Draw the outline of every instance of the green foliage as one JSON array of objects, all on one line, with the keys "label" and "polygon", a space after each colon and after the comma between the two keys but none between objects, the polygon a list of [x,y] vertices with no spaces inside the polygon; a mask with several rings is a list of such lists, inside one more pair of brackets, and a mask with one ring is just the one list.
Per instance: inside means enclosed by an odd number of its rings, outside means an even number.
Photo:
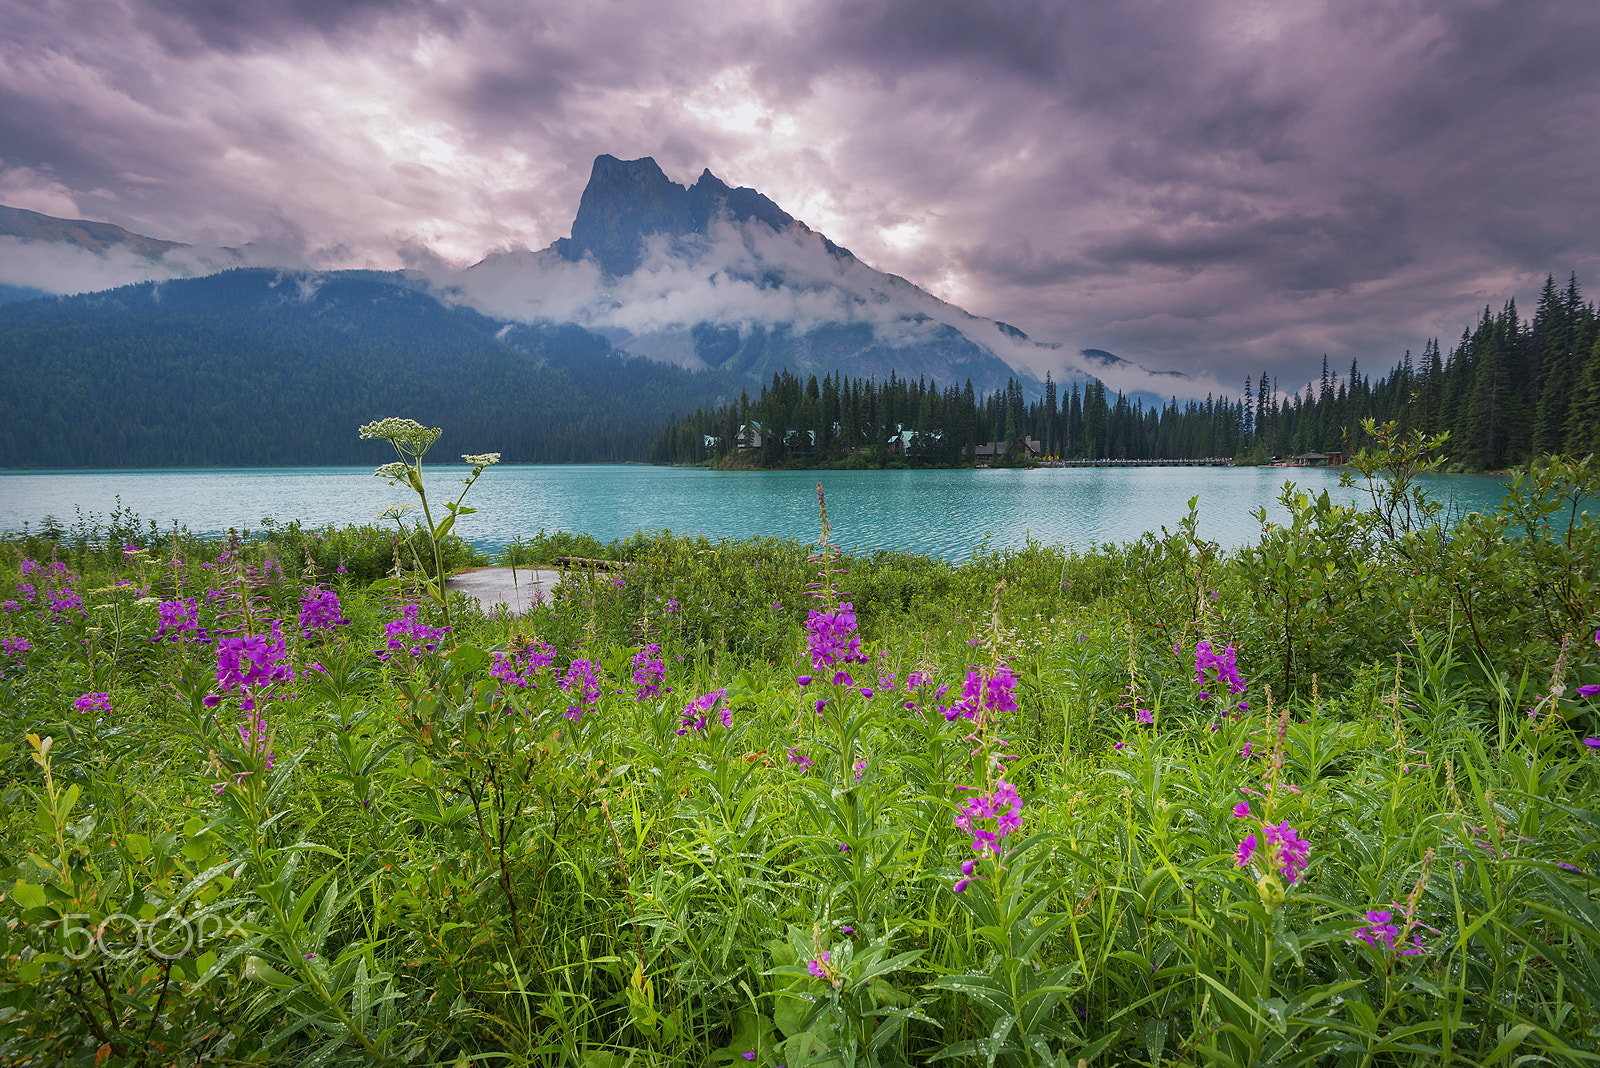
[{"label": "green foliage", "polygon": [[[1600,927],[1595,698],[1600,525],[1588,510],[1600,480],[1592,461],[1552,460],[1523,472],[1500,512],[1441,527],[1411,471],[1423,442],[1384,430],[1371,454],[1375,507],[1361,512],[1287,490],[1288,519],[1229,555],[1197,536],[1199,501],[1176,530],[1080,554],[1041,544],[978,553],[962,566],[892,552],[827,558],[796,542],[643,535],[612,543],[542,531],[509,550],[519,566],[567,564],[553,600],[514,620],[451,602],[452,633],[425,641],[403,635],[445,617],[424,591],[429,559],[390,532],[277,525],[218,541],[145,530],[127,510],[0,543],[0,749],[0,1062],[23,1064],[894,1065],[1593,1063],[1600,1054]],[[276,619],[292,679],[219,686],[217,639],[271,638]],[[842,601],[854,604],[865,662],[812,663],[805,622]],[[1000,776],[1018,790],[1020,826],[992,854],[960,823]],[[302,605],[332,584],[346,624],[301,625]],[[1240,693],[1199,657],[1199,643],[1236,653]],[[1283,827],[1310,846],[1302,868],[1264,844]],[[968,719],[1006,669],[1014,707]],[[162,623],[191,598],[202,639]]]}]

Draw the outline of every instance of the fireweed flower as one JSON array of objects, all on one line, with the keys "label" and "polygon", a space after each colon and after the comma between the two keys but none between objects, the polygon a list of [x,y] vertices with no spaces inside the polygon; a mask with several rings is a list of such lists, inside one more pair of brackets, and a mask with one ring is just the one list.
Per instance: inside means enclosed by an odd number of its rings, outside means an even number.
[{"label": "fireweed flower", "polygon": [[791,746],[786,749],[787,755],[789,762],[798,766],[801,771],[805,771],[814,765],[814,761],[805,754],[796,748]]},{"label": "fireweed flower", "polygon": [[637,691],[635,700],[641,702],[647,698],[662,694],[661,684],[665,674],[665,666],[659,654],[660,648],[658,643],[651,643],[639,649],[633,658],[632,665],[632,679]]},{"label": "fireweed flower", "polygon": [[103,692],[92,692],[83,694],[74,700],[74,706],[79,712],[111,711],[111,707],[108,694]]},{"label": "fireweed flower", "polygon": [[1256,835],[1252,834],[1247,836],[1238,844],[1236,866],[1241,868],[1247,866],[1255,859],[1258,849],[1258,840]]},{"label": "fireweed flower", "polygon": [[340,603],[334,590],[321,590],[314,588],[301,596],[299,617],[303,639],[310,640],[315,634],[326,634],[332,632],[336,627],[349,625],[349,621],[342,616]]},{"label": "fireweed flower", "polygon": [[520,645],[515,645],[507,652],[494,654],[494,665],[489,668],[489,673],[506,685],[522,690],[538,685],[539,669],[548,667],[555,661],[556,651],[538,638],[529,638]]},{"label": "fireweed flower", "polygon": [[1154,715],[1150,709],[1136,709],[1137,715],[1137,722],[1142,725],[1154,725]]},{"label": "fireweed flower", "polygon": [[223,639],[217,646],[217,666],[216,673],[219,693],[210,695],[202,702],[208,707],[216,707],[223,694],[243,692],[240,708],[248,713],[255,710],[257,696],[274,684],[293,680],[296,676],[289,663],[280,621],[273,620],[271,638],[261,635],[248,635]]},{"label": "fireweed flower", "polygon": [[[674,734],[681,736],[691,732],[702,734],[706,731],[713,716],[713,712],[717,712],[719,703],[723,702],[726,696],[726,688],[719,688],[689,701],[680,717],[680,725]],[[731,710],[723,703],[718,717],[725,729],[731,729]]]},{"label": "fireweed flower", "polygon": [[600,692],[597,665],[586,659],[577,659],[572,662],[565,676],[559,683],[560,688],[572,695],[575,703],[569,704],[565,716],[575,723],[580,721],[582,714],[596,707]]},{"label": "fireweed flower", "polygon": [[1247,686],[1237,670],[1235,646],[1231,643],[1219,653],[1215,652],[1211,643],[1207,641],[1197,642],[1194,666],[1197,684],[1203,688],[1199,696],[1203,700],[1208,698],[1208,673],[1216,686],[1227,685],[1229,694],[1235,697],[1247,691]]},{"label": "fireweed flower", "polygon": [[1355,928],[1352,932],[1352,938],[1362,940],[1375,949],[1381,941],[1391,953],[1394,949],[1394,939],[1399,929],[1391,922],[1392,914],[1389,910],[1369,910],[1366,914],[1367,925]]},{"label": "fireweed flower", "polygon": [[1576,689],[1579,695],[1588,698],[1600,693],[1600,684],[1581,685]]},{"label": "fireweed flower", "polygon": [[819,672],[848,663],[867,663],[868,659],[861,651],[856,619],[852,603],[840,601],[837,611],[811,610],[805,625],[807,636],[807,649],[814,671]]},{"label": "fireweed flower", "polygon": [[1587,737],[1583,739],[1583,744],[1591,750],[1600,750],[1600,737]]},{"label": "fireweed flower", "polygon": [[1274,870],[1292,885],[1306,866],[1310,848],[1309,843],[1299,837],[1294,828],[1285,821],[1277,825],[1263,824],[1261,840],[1255,835],[1249,835],[1238,845],[1236,866],[1244,867],[1257,862],[1269,871]]},{"label": "fireweed flower", "polygon": [[984,712],[998,714],[1016,711],[1018,707],[1013,693],[1017,680],[1013,672],[1006,665],[999,665],[987,679],[977,667],[969,667],[964,683],[961,697],[951,705],[941,708],[944,718],[951,722],[959,718],[971,721],[981,721],[990,717]]},{"label": "fireweed flower", "polygon": [[[1395,917],[1388,909],[1374,909],[1366,912],[1365,917],[1367,924],[1353,929],[1351,939],[1362,941],[1374,948],[1379,948],[1379,943],[1392,954],[1397,951],[1395,940],[1400,928],[1392,921]],[[1420,956],[1428,951],[1422,942],[1420,932],[1413,932],[1413,944],[1400,943],[1398,953],[1402,956]],[[1412,923],[1408,920],[1408,928]]]},{"label": "fireweed flower", "polygon": [[431,627],[420,621],[420,607],[416,604],[407,604],[402,608],[401,616],[385,624],[386,648],[376,652],[379,660],[388,660],[394,653],[403,653],[415,658],[421,651],[433,652],[439,639],[449,633],[450,627],[437,628]]},{"label": "fireweed flower", "polygon": [[1237,803],[1233,808],[1232,813],[1235,818],[1248,818],[1251,814],[1248,800]]},{"label": "fireweed flower", "polygon": [[31,643],[24,637],[8,638],[0,642],[0,652],[8,657],[20,660],[32,647]]},{"label": "fireweed flower", "polygon": [[176,641],[204,642],[209,640],[208,632],[200,626],[198,606],[194,598],[160,602],[158,607],[159,619],[157,631],[153,641],[158,642],[165,640]]},{"label": "fireweed flower", "polygon": [[81,596],[71,587],[64,586],[49,596],[52,621],[59,621],[75,612],[82,618],[87,619],[87,615],[83,608],[84,603]]},{"label": "fireweed flower", "polygon": [[808,970],[816,979],[827,981],[831,970],[828,966],[831,955],[830,951],[822,951],[819,956],[810,960],[808,964]]},{"label": "fireweed flower", "polygon": [[955,818],[957,826],[973,835],[972,848],[978,852],[988,851],[996,855],[1001,853],[1003,840],[1021,827],[1021,801],[1015,786],[999,778],[995,789],[989,793],[980,793],[968,799]]}]

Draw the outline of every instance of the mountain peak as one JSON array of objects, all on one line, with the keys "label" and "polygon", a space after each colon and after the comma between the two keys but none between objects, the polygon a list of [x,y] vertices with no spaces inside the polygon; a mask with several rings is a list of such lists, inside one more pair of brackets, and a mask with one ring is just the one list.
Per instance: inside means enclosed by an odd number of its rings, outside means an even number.
[{"label": "mountain peak", "polygon": [[608,275],[619,277],[632,273],[640,264],[646,239],[659,234],[678,239],[693,234],[706,235],[715,221],[724,215],[736,224],[757,221],[778,232],[796,224],[796,220],[765,195],[748,187],[731,187],[706,168],[692,187],[679,186],[666,176],[651,156],[625,161],[604,153],[596,158],[572,227],[571,238],[557,241],[554,250],[572,263],[589,257]]},{"label": "mountain peak", "polygon": [[693,227],[685,189],[670,180],[651,157],[625,161],[605,153],[596,157],[572,227],[571,238],[557,243],[557,251],[566,259],[577,261],[589,255],[607,274],[618,276],[630,273],[639,266],[644,238],[655,233],[683,234]]}]

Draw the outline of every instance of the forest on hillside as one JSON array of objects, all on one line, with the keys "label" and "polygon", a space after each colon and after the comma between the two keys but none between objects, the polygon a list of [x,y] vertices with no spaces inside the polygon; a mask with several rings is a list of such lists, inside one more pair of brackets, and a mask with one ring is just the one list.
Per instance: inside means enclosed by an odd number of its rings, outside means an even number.
[{"label": "forest on hillside", "polygon": [[509,463],[617,462],[642,459],[673,409],[684,410],[734,395],[743,379],[721,371],[697,373],[620,353],[604,338],[571,324],[507,324],[443,302],[423,289],[375,272],[335,272],[306,278],[272,271],[237,270],[195,279],[131,286],[81,297],[40,299],[0,306],[0,378],[12,386],[0,393],[0,465],[13,468],[240,466],[363,464],[389,458],[355,436],[354,427],[394,414],[448,428],[439,455],[499,451]]},{"label": "forest on hillside", "polygon": [[895,462],[898,451],[912,464],[957,464],[977,444],[1035,438],[1043,455],[1078,460],[1232,458],[1251,463],[1311,452],[1348,452],[1367,443],[1360,424],[1367,418],[1450,437],[1444,455],[1457,470],[1494,470],[1541,453],[1585,454],[1600,450],[1600,317],[1573,275],[1564,289],[1548,276],[1532,320],[1523,320],[1513,298],[1496,315],[1488,308],[1447,353],[1431,338],[1418,359],[1408,350],[1389,372],[1373,379],[1354,360],[1346,372],[1336,373],[1324,358],[1319,381],[1286,396],[1267,375],[1246,379],[1240,395],[1148,406],[1093,381],[1062,393],[1048,377],[1042,398],[1029,400],[1018,382],[981,396],[971,387],[891,377],[885,382],[834,375],[802,381],[787,371],[776,375],[759,393],[676,420],[652,443],[651,460],[658,463],[717,462],[737,450],[741,427],[760,425],[762,446],[752,457],[762,465]]}]

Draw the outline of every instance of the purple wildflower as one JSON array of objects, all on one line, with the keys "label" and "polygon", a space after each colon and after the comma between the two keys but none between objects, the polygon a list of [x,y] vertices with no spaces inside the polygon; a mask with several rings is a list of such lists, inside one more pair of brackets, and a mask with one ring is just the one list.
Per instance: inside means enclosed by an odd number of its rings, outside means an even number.
[{"label": "purple wildflower", "polygon": [[1247,836],[1238,844],[1236,866],[1242,868],[1250,864],[1256,855],[1258,847],[1258,840],[1256,835],[1252,834]]},{"label": "purple wildflower", "polygon": [[1299,837],[1294,829],[1285,821],[1277,825],[1267,824],[1263,826],[1267,849],[1287,882],[1293,884],[1306,866],[1310,848],[1309,843]]},{"label": "purple wildflower", "polygon": [[63,586],[49,597],[53,621],[58,621],[75,612],[81,617],[87,619],[87,614],[83,610],[83,599],[75,590],[67,586]]},{"label": "purple wildflower", "polygon": [[[1203,689],[1207,687],[1207,674],[1211,675],[1213,681],[1218,684],[1226,683],[1230,694],[1236,696],[1245,692],[1247,687],[1237,670],[1235,646],[1230,642],[1220,654],[1214,651],[1212,642],[1202,641],[1196,644],[1195,670],[1197,682]],[[1207,695],[1203,692],[1200,698],[1205,699]]]},{"label": "purple wildflower", "polygon": [[575,695],[575,703],[569,704],[565,716],[574,722],[579,722],[583,713],[596,707],[600,692],[597,665],[586,659],[573,660],[564,678],[558,684],[562,690]]},{"label": "purple wildflower", "polygon": [[214,708],[224,693],[243,692],[240,708],[247,712],[254,711],[259,691],[272,687],[274,683],[290,681],[296,677],[288,661],[280,621],[273,620],[271,639],[261,635],[249,635],[224,639],[217,644],[217,677],[219,693],[208,696],[203,703]]},{"label": "purple wildflower", "polygon": [[636,702],[662,694],[661,686],[665,673],[665,666],[659,654],[660,648],[658,643],[650,643],[638,650],[632,660],[632,680],[636,688]]},{"label": "purple wildflower", "polygon": [[[713,713],[726,696],[726,688],[720,688],[690,700],[681,715],[680,726],[675,733],[680,736],[692,732],[702,735],[709,725]],[[719,717],[725,729],[731,729],[731,710],[723,703]]]},{"label": "purple wildflower", "polygon": [[1154,715],[1150,709],[1136,709],[1137,717],[1137,722],[1142,725],[1154,725]]},{"label": "purple wildflower", "polygon": [[525,690],[536,685],[537,672],[553,664],[555,649],[536,637],[521,640],[519,645],[515,640],[507,653],[496,652],[490,671],[493,676],[501,680],[503,684]]},{"label": "purple wildflower", "polygon": [[1237,803],[1233,808],[1232,813],[1235,818],[1248,818],[1250,815],[1250,806],[1248,800]]},{"label": "purple wildflower", "polygon": [[808,969],[815,978],[826,981],[830,970],[827,966],[830,959],[830,951],[822,951],[818,957],[811,960],[808,964]]},{"label": "purple wildflower", "polygon": [[15,638],[7,638],[0,642],[0,653],[11,658],[20,660],[32,647],[31,643],[24,636]]},{"label": "purple wildflower", "polygon": [[111,712],[111,707],[108,694],[104,692],[92,692],[83,694],[75,699],[74,706],[78,711],[87,713],[97,711]]},{"label": "purple wildflower", "polygon": [[1591,749],[1600,749],[1600,737],[1587,737],[1583,739],[1583,744]]},{"label": "purple wildflower", "polygon": [[1577,693],[1581,696],[1587,698],[1600,693],[1600,684],[1589,684],[1577,687]]},{"label": "purple wildflower", "polygon": [[392,654],[402,653],[415,658],[421,651],[433,652],[439,639],[449,632],[450,628],[434,628],[420,621],[420,607],[416,604],[407,604],[402,608],[400,616],[385,624],[386,648],[377,652],[379,660],[388,660]]},{"label": "purple wildflower", "polygon": [[945,720],[954,722],[958,717],[969,721],[981,721],[987,718],[985,712],[996,714],[1015,712],[1018,706],[1013,693],[1017,681],[1016,676],[1006,665],[999,665],[991,676],[986,678],[977,667],[969,667],[963,686],[962,695],[957,701],[942,709]]},{"label": "purple wildflower", "polygon": [[164,640],[176,641],[204,642],[209,640],[208,632],[200,626],[198,608],[194,597],[161,602],[158,607],[159,619],[157,631],[153,641],[158,642]]},{"label": "purple wildflower", "polygon": [[327,634],[339,626],[349,626],[349,621],[342,616],[340,602],[334,590],[320,590],[314,587],[301,596],[299,617],[303,638],[310,640],[316,633]]},{"label": "purple wildflower", "polygon": [[853,767],[854,773],[854,781],[859,783],[866,768],[868,763],[865,758],[854,763]]},{"label": "purple wildflower", "polygon": [[789,762],[798,766],[804,772],[814,765],[814,761],[795,747],[787,747],[787,754]]},{"label": "purple wildflower", "polygon": [[819,672],[843,664],[867,662],[867,658],[861,651],[856,619],[852,603],[840,601],[837,611],[810,610],[806,624],[808,652],[814,671]]},{"label": "purple wildflower", "polygon": [[[1020,828],[1022,804],[1015,786],[999,778],[994,790],[988,794],[980,793],[968,800],[956,817],[956,824],[973,835],[972,848],[980,853],[986,850],[998,855],[1001,851],[1003,839]],[[987,824],[993,820],[993,829]]]},{"label": "purple wildflower", "polygon": [[1369,910],[1366,914],[1367,925],[1358,927],[1352,931],[1352,938],[1359,939],[1376,948],[1380,940],[1391,953],[1394,949],[1394,939],[1399,929],[1391,922],[1392,914],[1387,910]]}]

